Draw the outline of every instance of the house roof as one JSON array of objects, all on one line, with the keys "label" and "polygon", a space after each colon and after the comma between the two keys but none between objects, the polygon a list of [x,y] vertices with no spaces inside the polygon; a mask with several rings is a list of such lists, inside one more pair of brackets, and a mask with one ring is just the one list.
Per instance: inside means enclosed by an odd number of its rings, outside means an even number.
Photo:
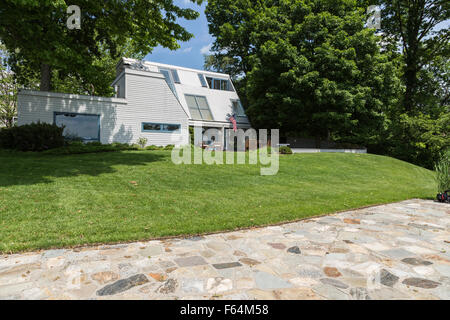
[{"label": "house roof", "polygon": [[[179,83],[174,82],[173,73],[169,72],[172,83],[172,87],[175,91],[174,93],[191,120],[194,121],[186,100],[186,95],[200,96],[205,97],[209,106],[214,121],[204,121],[205,125],[213,123],[219,126],[232,126],[228,119],[228,115],[233,113],[232,104],[232,100],[239,100],[239,97],[232,84],[230,76],[226,74],[177,66],[149,61],[141,61],[133,59],[123,58],[117,66],[118,75],[125,66],[148,72],[160,72],[161,69],[168,70],[176,70],[179,79]],[[216,79],[224,80],[228,80],[231,86],[232,90],[230,91],[214,89],[202,86],[199,74]],[[246,116],[241,116],[237,118],[237,123],[248,124],[248,120]]]}]

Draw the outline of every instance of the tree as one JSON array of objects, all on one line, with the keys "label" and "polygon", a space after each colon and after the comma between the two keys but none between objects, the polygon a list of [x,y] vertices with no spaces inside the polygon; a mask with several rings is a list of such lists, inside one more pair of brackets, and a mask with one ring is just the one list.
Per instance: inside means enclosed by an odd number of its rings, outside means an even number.
[{"label": "tree", "polygon": [[18,86],[15,78],[13,73],[9,70],[7,68],[4,62],[4,58],[7,56],[7,52],[2,44],[0,44],[0,108],[0,124],[7,127],[12,127],[14,123],[14,119],[17,115],[17,96]]},{"label": "tree", "polygon": [[[101,57],[103,53],[108,53],[112,59],[118,59],[120,47],[131,41],[132,53],[146,54],[159,44],[170,49],[175,49],[179,47],[178,41],[186,41],[193,36],[176,22],[177,17],[191,20],[198,17],[198,13],[191,9],[183,9],[175,5],[172,0],[135,0],[131,1],[103,0],[81,0],[76,2],[81,10],[81,29],[68,29],[66,25],[68,1],[60,0],[6,0],[0,2],[0,39],[11,54],[11,64],[13,69],[26,65],[28,69],[40,75],[40,90],[51,90],[52,70],[57,70],[64,75],[69,74],[76,78],[89,79],[98,75],[98,66],[93,62]],[[190,0],[196,3],[200,4],[203,0]]]},{"label": "tree", "polygon": [[[246,111],[254,127],[279,128],[287,135],[306,135],[322,139],[331,138],[342,141],[367,144],[374,144],[378,133],[383,126],[385,105],[395,101],[395,93],[399,88],[395,65],[388,60],[388,56],[381,53],[373,30],[365,29],[365,9],[359,8],[356,1],[346,0],[265,1],[249,2],[244,1],[238,5],[225,0],[208,1],[209,16],[215,18],[210,20],[210,30],[218,30],[219,35],[213,48],[236,55],[235,45],[246,41],[246,48],[238,58],[241,63],[235,66],[236,70],[246,73],[245,93],[248,100]],[[229,23],[218,10],[229,13],[228,20],[239,16],[240,21]],[[229,5],[229,11],[222,8]],[[239,11],[232,14],[231,9]]]},{"label": "tree", "polygon": [[[403,0],[379,0],[378,3],[382,9],[381,13],[382,19],[382,29],[385,34],[395,40],[400,42],[404,59],[403,76],[405,88],[403,100],[403,109],[408,113],[415,113],[419,112],[420,88],[421,85],[420,80],[421,72],[433,59],[437,55],[442,55],[448,58],[448,42],[450,39],[450,31],[447,27],[437,31],[437,26],[450,18],[450,2],[445,0],[419,0],[415,1]],[[446,53],[441,52],[445,49]]]}]

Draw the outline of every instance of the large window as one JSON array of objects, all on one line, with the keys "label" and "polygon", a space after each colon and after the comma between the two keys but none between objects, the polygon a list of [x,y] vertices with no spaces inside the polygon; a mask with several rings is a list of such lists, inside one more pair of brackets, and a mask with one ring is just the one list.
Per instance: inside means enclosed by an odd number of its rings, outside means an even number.
[{"label": "large window", "polygon": [[213,118],[207,102],[206,97],[203,96],[185,95],[187,104],[191,114],[192,119],[201,120],[213,120]]},{"label": "large window", "polygon": [[68,138],[79,139],[86,141],[100,141],[100,115],[71,113],[55,112],[54,115],[54,123],[59,126],[64,126],[64,130],[63,134]]},{"label": "large window", "polygon": [[221,79],[209,77],[206,77],[206,80],[208,84],[209,88],[219,90],[229,91],[233,91],[233,88],[230,81],[226,79]]},{"label": "large window", "polygon": [[245,116],[245,113],[241,103],[240,100],[231,100],[232,104],[233,113],[237,116]]},{"label": "large window", "polygon": [[155,123],[151,123],[145,122],[143,123],[142,124],[142,131],[145,132],[161,132],[176,133],[180,131],[180,124],[171,124]]}]

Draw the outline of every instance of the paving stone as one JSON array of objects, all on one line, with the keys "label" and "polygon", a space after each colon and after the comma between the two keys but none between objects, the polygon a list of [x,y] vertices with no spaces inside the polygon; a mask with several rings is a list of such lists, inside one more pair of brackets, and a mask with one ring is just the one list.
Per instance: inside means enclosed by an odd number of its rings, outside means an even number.
[{"label": "paving stone", "polygon": [[350,290],[350,294],[354,300],[371,300],[371,298],[367,289],[362,287],[358,287],[356,288],[351,288]]},{"label": "paving stone", "polygon": [[393,249],[385,250],[381,251],[380,253],[391,258],[397,259],[401,259],[413,256],[415,255],[409,251],[399,248],[395,248],[397,249]]},{"label": "paving stone", "polygon": [[292,284],[280,278],[268,273],[259,271],[255,273],[254,278],[256,283],[256,287],[263,290],[270,289],[287,288],[292,287]]},{"label": "paving stone", "polygon": [[342,275],[338,270],[337,268],[333,267],[325,267],[323,270],[325,274],[329,277],[340,277]]},{"label": "paving stone", "polygon": [[294,288],[278,289],[273,291],[273,293],[275,297],[275,299],[280,300],[316,300],[320,298],[311,288],[303,287],[305,288],[299,287],[301,288]]},{"label": "paving stone", "polygon": [[169,279],[155,291],[158,293],[165,294],[170,294],[175,292],[178,286],[178,281],[174,279]]},{"label": "paving stone", "polygon": [[388,271],[384,269],[382,269],[380,273],[380,283],[389,287],[393,287],[397,282],[399,279],[400,278],[396,276]]},{"label": "paving stone", "polygon": [[117,280],[119,277],[120,276],[116,273],[111,271],[107,271],[103,272],[98,272],[91,275],[91,277],[92,279],[97,281],[101,284],[109,283],[109,282]]},{"label": "paving stone", "polygon": [[269,245],[273,248],[282,250],[286,248],[286,246],[284,244],[280,243],[268,243],[268,245]]},{"label": "paving stone", "polygon": [[323,278],[319,280],[323,283],[323,284],[332,285],[338,288],[345,289],[347,289],[349,286],[346,284],[338,280],[331,278]]},{"label": "paving stone", "polygon": [[401,261],[407,264],[413,265],[416,266],[423,265],[425,266],[430,265],[433,263],[431,262],[416,258],[405,258],[401,260]]},{"label": "paving stone", "polygon": [[183,279],[181,287],[181,290],[188,293],[200,293],[204,292],[204,284],[202,280],[192,279]]},{"label": "paving stone", "polygon": [[199,256],[192,256],[190,257],[174,259],[175,262],[181,267],[187,267],[199,265],[204,265],[208,263],[201,257]]},{"label": "paving stone", "polygon": [[209,293],[214,294],[216,294],[224,292],[231,290],[233,286],[232,284],[232,280],[218,277],[219,278],[210,278],[207,280],[206,289]]},{"label": "paving stone", "polygon": [[322,271],[317,267],[311,266],[302,266],[296,270],[298,275],[301,277],[308,278],[321,278],[323,275]]},{"label": "paving stone", "polygon": [[408,286],[412,286],[427,289],[432,289],[437,287],[441,284],[438,282],[437,282],[421,278],[408,278],[404,280],[403,279],[402,283]]},{"label": "paving stone", "polygon": [[338,300],[349,300],[349,296],[345,293],[334,286],[330,285],[322,284],[321,284],[314,286],[312,289],[315,293],[325,298],[325,299]]},{"label": "paving stone", "polygon": [[261,262],[254,259],[248,258],[243,258],[239,259],[239,261],[245,264],[250,266],[254,266],[260,264]]},{"label": "paving stone", "polygon": [[301,254],[301,251],[298,246],[294,246],[289,248],[288,247],[287,252],[295,254]]},{"label": "paving stone", "polygon": [[242,264],[238,262],[231,262],[227,263],[223,263],[213,264],[213,266],[217,269],[222,269],[233,268],[242,266]]},{"label": "paving stone", "polygon": [[148,278],[143,274],[138,274],[125,279],[119,280],[102,288],[102,289],[98,290],[96,294],[99,296],[112,295],[123,292],[130,289],[131,288],[149,282]]}]

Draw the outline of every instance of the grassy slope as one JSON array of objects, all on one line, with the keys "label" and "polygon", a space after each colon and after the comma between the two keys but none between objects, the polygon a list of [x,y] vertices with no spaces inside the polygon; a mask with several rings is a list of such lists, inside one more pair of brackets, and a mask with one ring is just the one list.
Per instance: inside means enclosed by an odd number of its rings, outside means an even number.
[{"label": "grassy slope", "polygon": [[0,251],[4,252],[102,242],[111,242],[146,239],[154,237],[217,231],[285,221],[341,210],[417,197],[433,197],[435,185],[432,172],[405,162],[382,156],[345,154],[311,154],[280,156],[280,172],[274,176],[260,176],[258,166],[244,165],[200,165],[173,165],[168,151],[128,151],[110,153],[58,156],[0,152]]}]

